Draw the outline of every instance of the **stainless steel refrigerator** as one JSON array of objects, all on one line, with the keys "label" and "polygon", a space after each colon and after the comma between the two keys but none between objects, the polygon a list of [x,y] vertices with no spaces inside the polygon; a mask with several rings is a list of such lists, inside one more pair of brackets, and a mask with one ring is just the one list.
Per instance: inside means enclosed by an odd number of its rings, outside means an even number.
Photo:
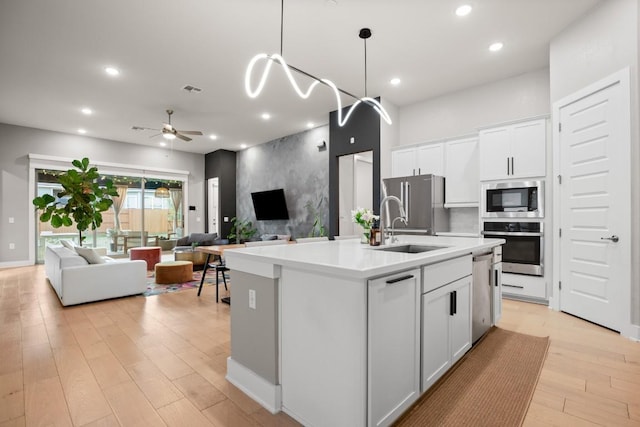
[{"label": "stainless steel refrigerator", "polygon": [[[399,198],[407,214],[408,221],[406,225],[399,221],[395,221],[395,229],[409,232],[432,235],[441,232],[449,231],[449,212],[444,207],[444,177],[429,174],[413,176],[383,179],[382,196],[392,195]],[[400,216],[398,204],[391,201],[383,208],[388,210],[384,212],[385,226],[390,228],[394,219]]]}]

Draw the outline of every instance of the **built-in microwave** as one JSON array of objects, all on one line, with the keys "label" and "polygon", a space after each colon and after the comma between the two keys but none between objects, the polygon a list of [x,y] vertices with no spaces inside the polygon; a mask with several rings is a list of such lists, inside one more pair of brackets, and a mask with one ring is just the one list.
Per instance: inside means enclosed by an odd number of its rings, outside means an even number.
[{"label": "built-in microwave", "polygon": [[481,210],[481,215],[486,218],[544,218],[544,181],[521,181],[518,182],[486,183],[482,185]]}]

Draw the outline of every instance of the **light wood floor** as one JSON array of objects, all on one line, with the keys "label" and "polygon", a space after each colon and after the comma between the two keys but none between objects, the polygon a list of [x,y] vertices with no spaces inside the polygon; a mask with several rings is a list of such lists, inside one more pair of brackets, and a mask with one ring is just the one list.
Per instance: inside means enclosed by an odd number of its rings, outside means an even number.
[{"label": "light wood floor", "polygon": [[[213,288],[206,288],[198,299],[195,290],[149,297],[133,297],[63,308],[45,279],[43,266],[0,270],[0,426],[46,425],[75,426],[161,425],[180,426],[291,426],[297,424],[285,414],[271,415],[225,380],[226,359],[229,354],[229,306],[215,303]],[[629,341],[610,331],[542,306],[505,300],[502,327],[520,332],[551,337],[550,349],[524,425],[640,425],[640,344]]]}]

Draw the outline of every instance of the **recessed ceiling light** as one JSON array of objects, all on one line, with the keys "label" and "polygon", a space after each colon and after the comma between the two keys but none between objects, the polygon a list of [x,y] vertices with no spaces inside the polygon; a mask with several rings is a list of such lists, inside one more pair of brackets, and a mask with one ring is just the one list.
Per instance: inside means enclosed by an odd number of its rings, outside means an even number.
[{"label": "recessed ceiling light", "polygon": [[461,16],[460,17],[468,15],[472,10],[472,7],[469,5],[462,5],[458,7],[455,12],[457,16]]},{"label": "recessed ceiling light", "polygon": [[397,78],[393,78],[390,80],[390,84],[396,86],[400,84],[401,82],[400,78],[395,77]]},{"label": "recessed ceiling light", "polygon": [[311,129],[312,128],[315,126],[313,122],[309,122],[306,124],[307,128]]},{"label": "recessed ceiling light", "polygon": [[261,115],[262,119],[267,120],[269,120],[271,117],[269,113],[264,113]]},{"label": "recessed ceiling light", "polygon": [[240,148],[243,149],[247,148],[247,144],[244,144],[244,143],[240,145]]},{"label": "recessed ceiling light", "polygon": [[218,138],[218,136],[214,134],[210,134],[209,137],[212,140],[217,140]]},{"label": "recessed ceiling light", "polygon": [[86,115],[90,115],[94,112],[89,108],[86,107],[81,109],[81,112]]},{"label": "recessed ceiling light", "polygon": [[111,76],[118,76],[120,73],[120,71],[114,67],[106,67],[105,70],[106,73]]},{"label": "recessed ceiling light", "polygon": [[76,131],[81,134],[85,134],[88,132],[84,129],[81,128]]},{"label": "recessed ceiling light", "polygon": [[160,144],[159,145],[163,147],[165,147],[167,145],[166,142],[162,141],[158,143]]},{"label": "recessed ceiling light", "polygon": [[503,47],[504,46],[503,43],[499,42],[495,42],[489,46],[489,50],[493,52],[495,52],[500,51]]}]

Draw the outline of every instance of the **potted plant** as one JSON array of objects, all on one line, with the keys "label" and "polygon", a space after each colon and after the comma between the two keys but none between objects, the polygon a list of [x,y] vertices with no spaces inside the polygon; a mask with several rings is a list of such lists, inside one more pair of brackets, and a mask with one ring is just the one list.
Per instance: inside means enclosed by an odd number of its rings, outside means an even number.
[{"label": "potted plant", "polygon": [[257,233],[257,229],[253,227],[252,222],[247,220],[240,220],[234,216],[232,219],[232,226],[229,233],[228,238],[230,241],[234,240],[238,243],[243,243],[253,237]]},{"label": "potted plant", "polygon": [[35,198],[32,202],[36,207],[42,211],[39,218],[41,222],[50,222],[53,228],[59,228],[63,226],[71,226],[75,222],[79,235],[79,241],[81,246],[84,238],[82,233],[90,228],[95,231],[102,223],[102,213],[110,208],[113,203],[110,197],[119,195],[111,180],[105,180],[101,185],[97,183],[100,176],[96,167],[89,167],[89,159],[85,157],[81,160],[73,160],[72,164],[75,168],[61,174],[57,178],[63,189],[56,194],[57,198],[47,194]]},{"label": "potted plant", "polygon": [[308,232],[308,237],[322,237],[326,236],[326,230],[324,225],[320,217],[321,216],[320,209],[325,198],[321,198],[317,205],[318,206],[314,206],[310,200],[305,206],[309,211],[313,217],[314,221],[311,229],[309,233]]},{"label": "potted plant", "polygon": [[353,222],[361,226],[364,230],[362,239],[361,240],[362,243],[369,243],[370,231],[375,220],[379,220],[379,216],[374,214],[372,210],[368,208],[358,208],[355,210],[351,211],[352,218]]}]

